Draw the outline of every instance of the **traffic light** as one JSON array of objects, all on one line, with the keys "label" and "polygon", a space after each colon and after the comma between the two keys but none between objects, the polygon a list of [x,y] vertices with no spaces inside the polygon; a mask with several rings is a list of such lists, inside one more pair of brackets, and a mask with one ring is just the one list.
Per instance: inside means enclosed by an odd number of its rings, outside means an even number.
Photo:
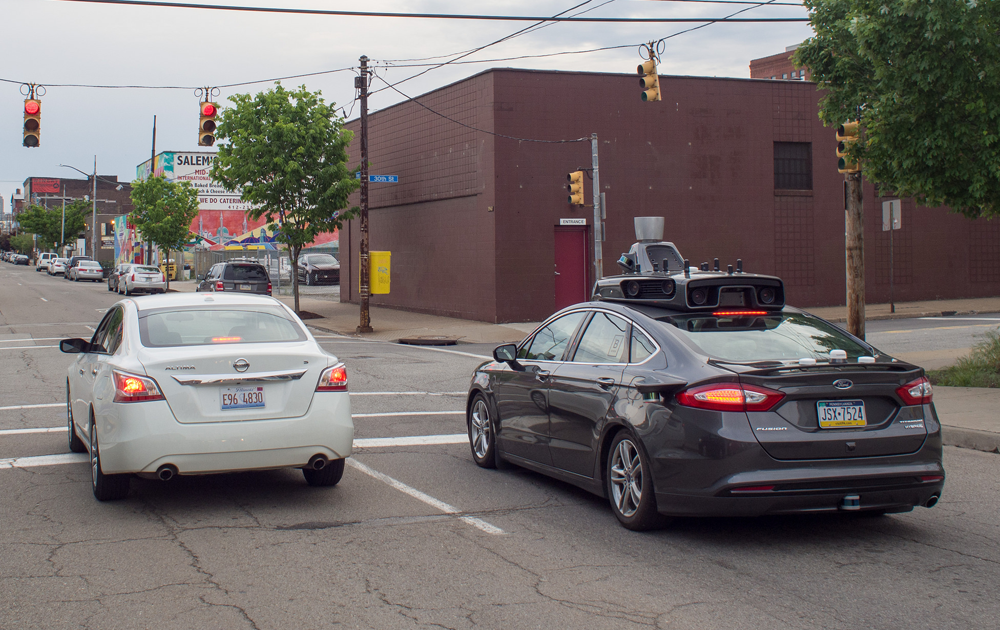
[{"label": "traffic light", "polygon": [[859,123],[856,121],[848,121],[838,127],[837,133],[838,147],[837,145],[838,167],[838,173],[856,173],[860,171],[860,167],[856,160],[847,155],[849,149],[857,140]]},{"label": "traffic light", "polygon": [[199,146],[213,146],[215,141],[216,121],[216,117],[219,111],[217,103],[205,101],[200,104],[200,123],[198,141]]},{"label": "traffic light", "polygon": [[40,99],[30,98],[24,101],[24,116],[23,139],[23,146],[28,147],[38,147],[40,142]]},{"label": "traffic light", "polygon": [[637,71],[640,76],[640,85],[644,90],[641,96],[642,101],[661,101],[656,65],[656,61],[651,59],[637,66]]},{"label": "traffic light", "polygon": [[567,189],[569,190],[568,203],[575,205],[585,205],[583,189],[583,171],[576,171],[568,174],[568,182]]}]

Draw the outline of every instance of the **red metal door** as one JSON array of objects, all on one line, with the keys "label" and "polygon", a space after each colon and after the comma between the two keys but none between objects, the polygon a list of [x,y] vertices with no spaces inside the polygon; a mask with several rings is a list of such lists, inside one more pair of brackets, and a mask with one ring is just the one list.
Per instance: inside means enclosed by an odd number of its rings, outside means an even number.
[{"label": "red metal door", "polygon": [[554,250],[555,272],[555,308],[560,309],[589,299],[588,273],[587,226],[574,226],[572,227],[555,227],[555,245]]}]

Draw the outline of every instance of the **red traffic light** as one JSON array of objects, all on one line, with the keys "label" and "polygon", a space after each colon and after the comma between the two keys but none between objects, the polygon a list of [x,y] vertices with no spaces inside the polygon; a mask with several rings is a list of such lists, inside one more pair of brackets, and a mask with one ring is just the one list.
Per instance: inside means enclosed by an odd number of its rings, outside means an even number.
[{"label": "red traffic light", "polygon": [[40,106],[38,102],[34,100],[26,100],[24,105],[25,113],[32,116],[38,114],[40,110]]},{"label": "red traffic light", "polygon": [[202,105],[202,116],[215,116],[218,110],[215,104],[210,102],[203,102]]}]

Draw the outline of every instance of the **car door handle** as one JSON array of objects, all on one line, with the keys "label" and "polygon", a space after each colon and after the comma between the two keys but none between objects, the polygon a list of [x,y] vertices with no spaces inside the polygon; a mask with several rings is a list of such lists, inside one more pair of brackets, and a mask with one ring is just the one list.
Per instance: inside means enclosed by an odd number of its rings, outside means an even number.
[{"label": "car door handle", "polygon": [[597,382],[602,389],[609,389],[615,385],[615,379],[608,377],[598,377]]},{"label": "car door handle", "polygon": [[82,375],[84,374],[84,369],[82,368],[79,369],[79,374]]},{"label": "car door handle", "polygon": [[539,370],[535,372],[535,377],[537,381],[543,382],[547,380],[551,373],[549,371]]},{"label": "car door handle", "polygon": [[92,375],[96,375],[98,371],[98,369],[96,366],[92,368]]}]

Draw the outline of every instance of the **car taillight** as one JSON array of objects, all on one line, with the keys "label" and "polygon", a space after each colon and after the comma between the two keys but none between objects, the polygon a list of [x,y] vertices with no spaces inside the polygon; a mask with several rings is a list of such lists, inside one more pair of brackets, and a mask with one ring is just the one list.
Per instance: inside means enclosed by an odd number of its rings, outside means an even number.
[{"label": "car taillight", "polygon": [[347,391],[348,385],[346,366],[341,363],[326,369],[321,375],[315,391]]},{"label": "car taillight", "polygon": [[272,285],[269,281],[267,287],[267,294],[270,295],[272,294]]},{"label": "car taillight", "polygon": [[134,273],[132,273],[131,276],[131,280],[134,281],[136,277]]},{"label": "car taillight", "polygon": [[136,402],[162,400],[165,399],[154,379],[121,372],[113,371],[115,390],[114,402]]},{"label": "car taillight", "polygon": [[916,405],[927,404],[932,401],[932,385],[926,377],[921,377],[896,389],[896,392],[906,405]]},{"label": "car taillight", "polygon": [[215,290],[218,291],[224,291],[224,284],[221,280],[216,282]]},{"label": "car taillight", "polygon": [[161,271],[159,281],[161,282],[165,282],[165,276]]},{"label": "car taillight", "polygon": [[695,387],[681,392],[675,396],[681,405],[697,408],[721,411],[768,411],[784,398],[784,393],[762,387],[729,383],[719,383]]}]

